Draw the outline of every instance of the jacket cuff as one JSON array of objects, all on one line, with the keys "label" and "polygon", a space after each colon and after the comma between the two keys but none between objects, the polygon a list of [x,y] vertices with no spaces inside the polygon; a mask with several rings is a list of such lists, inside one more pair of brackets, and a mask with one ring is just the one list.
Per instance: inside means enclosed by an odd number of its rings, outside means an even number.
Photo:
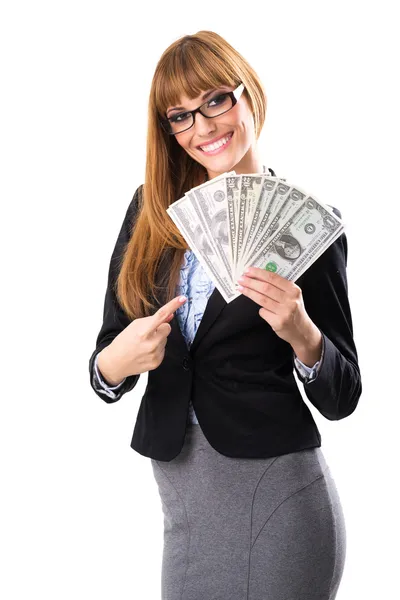
[{"label": "jacket cuff", "polygon": [[321,356],[319,360],[312,366],[314,367],[309,367],[306,365],[293,353],[294,357],[294,364],[297,373],[300,379],[304,383],[312,383],[317,377],[320,371],[322,364],[324,356],[325,350],[325,340],[324,336],[321,331],[322,339],[322,347]]},{"label": "jacket cuff", "polygon": [[94,379],[97,389],[100,385],[100,391],[104,391],[110,398],[114,399],[118,396],[113,390],[119,390],[123,384],[127,380],[124,378],[118,385],[114,386],[109,385],[100,373],[97,362],[98,362],[98,357],[99,353],[95,356],[94,363],[94,372],[95,376]]}]

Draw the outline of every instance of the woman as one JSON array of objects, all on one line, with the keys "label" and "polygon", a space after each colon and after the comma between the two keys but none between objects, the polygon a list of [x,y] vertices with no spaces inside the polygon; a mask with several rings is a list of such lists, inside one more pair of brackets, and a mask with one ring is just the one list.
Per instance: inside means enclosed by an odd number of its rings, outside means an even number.
[{"label": "woman", "polygon": [[149,372],[147,388],[140,404],[131,447],[150,459],[164,511],[164,547],[162,573],[162,600],[290,600],[328,600],[335,599],[344,568],[346,541],[344,517],[337,490],[321,449],[321,436],[294,378],[294,367],[310,401],[329,420],[339,420],[354,412],[361,394],[361,380],[353,334],[346,279],[347,241],[343,233],[295,283],[262,269],[254,269],[239,279],[242,294],[227,305],[166,212],[168,206],[192,188],[225,172],[276,174],[261,163],[256,144],[265,120],[266,96],[259,78],[243,57],[220,36],[207,30],[178,39],[164,52],[156,68],[150,94],[145,183],[137,189],[128,209],[111,258],[102,326],[89,365],[92,389],[106,402],[115,402],[135,386],[141,373]]}]

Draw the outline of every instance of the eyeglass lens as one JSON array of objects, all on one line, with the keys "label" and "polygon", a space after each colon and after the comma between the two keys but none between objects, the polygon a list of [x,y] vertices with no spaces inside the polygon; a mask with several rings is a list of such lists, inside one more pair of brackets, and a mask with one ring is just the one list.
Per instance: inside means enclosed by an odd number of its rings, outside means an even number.
[{"label": "eyeglass lens", "polygon": [[[231,96],[226,93],[221,93],[216,95],[211,99],[201,106],[201,110],[203,114],[209,117],[215,117],[231,109],[233,104]],[[189,111],[184,113],[179,113],[170,117],[169,121],[171,130],[174,133],[178,133],[187,129],[193,125],[193,116]]]}]

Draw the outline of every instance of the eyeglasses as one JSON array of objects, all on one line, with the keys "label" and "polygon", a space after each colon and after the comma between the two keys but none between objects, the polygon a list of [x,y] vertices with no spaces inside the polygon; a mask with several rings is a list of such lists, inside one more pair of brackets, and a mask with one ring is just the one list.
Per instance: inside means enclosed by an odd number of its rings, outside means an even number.
[{"label": "eyeglasses", "polygon": [[196,109],[175,114],[169,118],[164,119],[160,118],[160,122],[165,132],[170,135],[175,135],[189,129],[194,125],[195,115],[199,111],[205,118],[214,118],[232,109],[236,104],[244,89],[243,82],[234,90],[229,92],[218,92],[209,100],[204,103]]}]

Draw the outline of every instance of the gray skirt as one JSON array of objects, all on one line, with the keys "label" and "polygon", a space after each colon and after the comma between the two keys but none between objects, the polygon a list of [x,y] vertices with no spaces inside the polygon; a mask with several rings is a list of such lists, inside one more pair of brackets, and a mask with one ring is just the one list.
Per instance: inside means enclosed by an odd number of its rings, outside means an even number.
[{"label": "gray skirt", "polygon": [[184,445],[179,455],[169,462],[151,459],[154,475],[158,486],[164,518],[164,541],[161,578],[161,600],[334,600],[345,568],[346,535],[343,511],[335,484],[320,447],[268,458],[237,458],[224,456],[212,447],[198,424],[188,424]]}]

